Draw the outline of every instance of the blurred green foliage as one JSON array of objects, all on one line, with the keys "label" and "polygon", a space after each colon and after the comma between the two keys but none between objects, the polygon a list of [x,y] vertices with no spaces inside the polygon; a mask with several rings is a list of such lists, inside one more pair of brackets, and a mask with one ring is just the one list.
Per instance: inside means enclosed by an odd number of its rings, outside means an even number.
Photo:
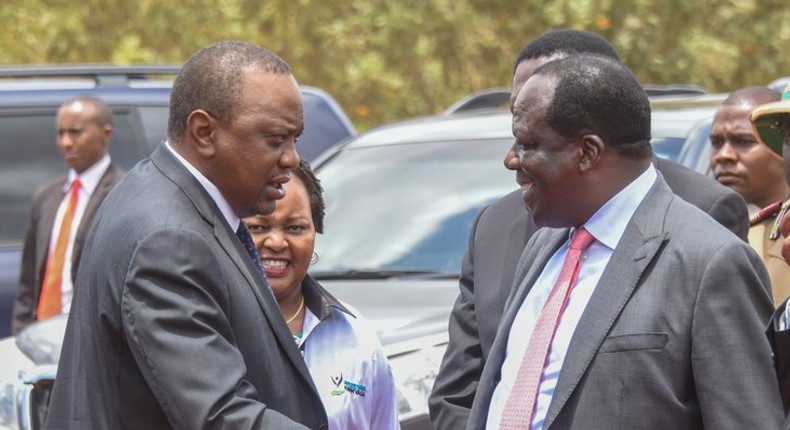
[{"label": "blurred green foliage", "polygon": [[611,41],[644,84],[689,83],[703,86],[712,91],[730,91],[747,85],[766,84],[779,76],[790,75],[790,9],[784,0],[595,0],[557,0],[544,2],[527,0],[348,0],[341,2],[316,0],[183,0],[174,2],[151,0],[4,0],[0,6],[0,64],[72,63],[79,62],[128,64],[141,62],[180,63],[205,44],[224,39],[239,39],[257,43],[283,56],[292,66],[300,82],[325,89],[339,101],[359,129],[401,118],[440,112],[465,95],[491,86],[509,87],[513,61],[519,50],[530,39],[552,28],[579,28],[599,33]]}]

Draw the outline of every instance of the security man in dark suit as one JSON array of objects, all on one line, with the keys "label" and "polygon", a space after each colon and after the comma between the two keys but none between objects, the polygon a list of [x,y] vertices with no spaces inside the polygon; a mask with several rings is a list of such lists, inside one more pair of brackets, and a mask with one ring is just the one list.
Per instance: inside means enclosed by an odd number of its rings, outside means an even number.
[{"label": "security man in dark suit", "polygon": [[123,172],[112,164],[108,151],[113,132],[112,114],[108,106],[100,100],[92,97],[82,97],[62,103],[57,115],[57,145],[69,168],[67,173],[39,189],[34,196],[24,244],[19,285],[13,313],[12,332],[16,334],[35,321],[69,311],[78,267],[83,246],[94,216],[110,190],[122,178]]}]

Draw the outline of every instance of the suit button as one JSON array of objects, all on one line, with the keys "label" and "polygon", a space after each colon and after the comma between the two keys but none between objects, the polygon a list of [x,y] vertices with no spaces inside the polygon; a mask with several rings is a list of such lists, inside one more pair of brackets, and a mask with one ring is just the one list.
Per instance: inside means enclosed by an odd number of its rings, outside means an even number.
[{"label": "suit button", "polygon": [[323,423],[325,424],[320,424],[318,428],[318,430],[328,430],[328,424]]}]

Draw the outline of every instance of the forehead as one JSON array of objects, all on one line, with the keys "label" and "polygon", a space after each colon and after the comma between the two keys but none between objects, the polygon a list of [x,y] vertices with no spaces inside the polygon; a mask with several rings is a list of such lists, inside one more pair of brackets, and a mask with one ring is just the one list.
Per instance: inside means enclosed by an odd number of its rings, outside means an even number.
[{"label": "forehead", "polygon": [[92,115],[95,111],[94,105],[80,100],[68,103],[60,107],[58,111],[58,117],[62,117],[67,116],[71,118],[86,118]]},{"label": "forehead", "polygon": [[274,73],[257,69],[246,69],[242,75],[242,102],[250,107],[275,108],[280,107],[282,103],[298,104],[301,108],[302,100],[301,91],[295,79],[292,75],[283,73]]},{"label": "forehead", "polygon": [[514,105],[514,116],[532,115],[537,114],[548,108],[553,98],[557,80],[556,77],[543,74],[538,75],[534,75],[527,80],[516,98]]},{"label": "forehead", "polygon": [[733,105],[725,105],[718,108],[714,117],[713,124],[713,128],[729,125],[737,125],[732,123],[741,123],[750,128],[749,116],[754,107],[753,105],[749,104],[740,103]]},{"label": "forehead", "polygon": [[514,106],[517,96],[527,79],[528,79],[533,75],[535,70],[547,62],[562,58],[563,58],[563,54],[557,54],[550,56],[544,56],[536,58],[523,60],[518,64],[514,73],[512,91],[510,100],[511,102],[511,106]]}]

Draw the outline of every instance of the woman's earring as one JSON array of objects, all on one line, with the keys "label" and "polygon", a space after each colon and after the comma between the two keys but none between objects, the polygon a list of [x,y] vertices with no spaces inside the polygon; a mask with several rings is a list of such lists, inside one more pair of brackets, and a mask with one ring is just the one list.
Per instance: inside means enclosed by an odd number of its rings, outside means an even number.
[{"label": "woman's earring", "polygon": [[310,261],[311,264],[316,264],[314,263],[318,262],[319,258],[318,254],[314,252]]}]

